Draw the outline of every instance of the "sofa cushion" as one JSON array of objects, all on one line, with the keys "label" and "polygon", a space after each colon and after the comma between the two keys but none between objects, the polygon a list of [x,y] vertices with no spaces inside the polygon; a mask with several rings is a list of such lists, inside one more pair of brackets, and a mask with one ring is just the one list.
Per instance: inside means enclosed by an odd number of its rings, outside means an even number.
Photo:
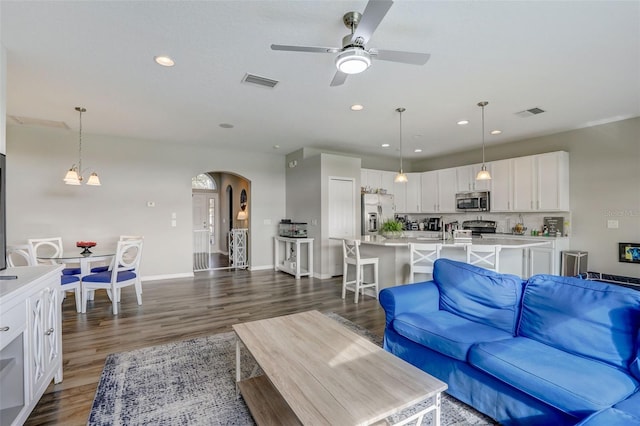
[{"label": "sofa cushion", "polygon": [[480,343],[472,347],[469,352],[469,361],[472,365],[530,395],[568,413],[576,415],[583,415],[606,408],[627,397],[637,390],[639,383],[632,376],[621,370],[606,363],[574,355],[530,339],[522,337],[518,337],[507,340]]},{"label": "sofa cushion", "polygon": [[577,426],[640,426],[640,418],[634,416],[628,413],[615,408],[609,408],[593,414],[576,425]]},{"label": "sofa cushion", "polygon": [[434,265],[433,278],[440,291],[440,309],[448,311],[474,322],[498,328],[513,335],[515,333],[520,304],[523,281],[515,275],[501,274],[461,262],[454,261],[447,259],[438,259]]},{"label": "sofa cushion", "polygon": [[635,394],[628,398],[616,404],[614,407],[630,414],[640,421],[640,392],[636,392]]},{"label": "sofa cushion", "polygon": [[522,311],[518,334],[571,353],[603,361],[624,369],[629,369],[636,356],[636,342],[640,319],[640,292],[619,286],[576,278],[547,275],[535,275],[528,280],[523,294]]},{"label": "sofa cushion", "polygon": [[411,313],[401,314],[396,317],[393,322],[393,328],[397,333],[406,338],[440,353],[462,361],[466,361],[469,348],[477,342],[491,341],[512,338],[511,334],[497,328],[474,322],[444,310],[423,315]]}]

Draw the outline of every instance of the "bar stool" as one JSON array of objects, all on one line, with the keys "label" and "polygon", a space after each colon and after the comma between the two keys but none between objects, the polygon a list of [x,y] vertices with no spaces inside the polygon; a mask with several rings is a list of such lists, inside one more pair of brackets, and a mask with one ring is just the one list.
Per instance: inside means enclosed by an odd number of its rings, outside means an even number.
[{"label": "bar stool", "polygon": [[466,246],[467,263],[497,272],[499,272],[499,254],[501,250],[501,245],[478,245],[470,244]]},{"label": "bar stool", "polygon": [[[361,290],[364,298],[365,288],[374,288],[376,300],[378,297],[378,258],[361,258],[359,249],[360,241],[343,239],[343,274],[342,299],[345,299],[347,286],[352,285],[355,293],[354,302],[358,303],[359,294]],[[374,282],[364,284],[364,268],[367,265],[373,265]],[[348,268],[349,264],[355,266],[355,279],[348,282]]]},{"label": "bar stool", "polygon": [[440,244],[432,244],[412,243],[409,244],[410,252],[410,281],[411,283],[415,282],[415,273],[433,274],[433,263],[439,258],[442,245]]}]

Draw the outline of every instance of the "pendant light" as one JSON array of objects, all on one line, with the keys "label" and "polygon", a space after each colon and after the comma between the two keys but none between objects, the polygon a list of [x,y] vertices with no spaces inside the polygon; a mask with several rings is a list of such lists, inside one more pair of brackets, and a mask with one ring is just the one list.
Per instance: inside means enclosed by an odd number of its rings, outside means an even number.
[{"label": "pendant light", "polygon": [[476,104],[482,108],[482,165],[481,170],[477,173],[476,180],[491,180],[491,176],[489,172],[486,167],[485,160],[485,126],[484,109],[487,104],[488,106],[488,101],[483,101]]},{"label": "pendant light", "polygon": [[395,176],[394,181],[396,183],[405,183],[409,181],[406,175],[403,171],[403,167],[402,144],[402,113],[407,109],[400,107],[395,110],[399,112],[400,118],[399,122],[400,124],[399,128],[400,128],[399,134],[400,150],[400,168],[398,174]]},{"label": "pendant light", "polygon": [[[75,110],[79,112],[79,154],[78,165],[73,164],[71,168],[67,172],[63,180],[64,180],[65,184],[72,185],[81,185],[84,179],[81,174],[82,170],[82,113],[87,111],[85,107],[75,107]],[[87,185],[96,186],[102,185],[96,172],[92,172],[89,177],[86,183]]]}]

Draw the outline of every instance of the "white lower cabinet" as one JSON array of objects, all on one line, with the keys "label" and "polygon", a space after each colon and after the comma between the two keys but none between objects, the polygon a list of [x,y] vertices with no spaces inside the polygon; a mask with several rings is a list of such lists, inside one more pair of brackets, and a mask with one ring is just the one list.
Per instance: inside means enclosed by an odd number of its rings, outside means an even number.
[{"label": "white lower cabinet", "polygon": [[531,247],[529,250],[529,258],[528,262],[529,266],[529,275],[542,274],[553,274],[555,267],[555,251],[553,248],[537,247]]},{"label": "white lower cabinet", "polygon": [[0,425],[22,425],[26,420],[52,380],[56,383],[62,382],[62,368],[60,278],[62,267],[54,265],[10,268],[0,272],[1,276],[16,275],[17,279],[3,280],[0,289],[0,388]]}]

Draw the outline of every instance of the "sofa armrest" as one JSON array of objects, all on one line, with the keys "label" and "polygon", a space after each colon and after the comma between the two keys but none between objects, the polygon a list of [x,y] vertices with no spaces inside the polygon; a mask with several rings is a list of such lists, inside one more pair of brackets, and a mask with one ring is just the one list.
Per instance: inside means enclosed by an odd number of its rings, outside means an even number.
[{"label": "sofa armrest", "polygon": [[439,289],[433,280],[424,282],[385,288],[379,293],[379,302],[385,311],[386,319],[386,326],[388,327],[395,317],[402,313],[408,313],[417,312],[422,313],[439,311]]}]

